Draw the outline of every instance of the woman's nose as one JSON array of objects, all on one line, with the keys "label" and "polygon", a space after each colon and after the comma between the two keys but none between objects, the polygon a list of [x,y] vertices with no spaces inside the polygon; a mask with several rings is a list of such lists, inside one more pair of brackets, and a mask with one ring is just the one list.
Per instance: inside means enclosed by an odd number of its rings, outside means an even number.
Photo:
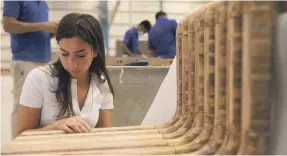
[{"label": "woman's nose", "polygon": [[68,61],[68,65],[70,69],[74,69],[78,68],[78,64],[76,62],[73,57],[70,57]]}]

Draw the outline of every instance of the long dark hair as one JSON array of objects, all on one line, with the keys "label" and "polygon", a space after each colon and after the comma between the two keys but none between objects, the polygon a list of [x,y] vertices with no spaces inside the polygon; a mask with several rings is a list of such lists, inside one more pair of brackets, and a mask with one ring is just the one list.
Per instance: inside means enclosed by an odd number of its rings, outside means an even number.
[{"label": "long dark hair", "polygon": [[[62,39],[67,38],[78,37],[92,46],[94,50],[98,53],[97,57],[93,58],[89,71],[91,73],[96,73],[96,74],[101,84],[107,80],[111,92],[114,96],[114,91],[106,68],[105,59],[105,53],[104,40],[100,24],[97,19],[90,15],[87,14],[71,13],[63,17],[60,22],[57,30],[56,39],[58,43]],[[71,90],[70,86],[71,84],[71,77],[68,71],[66,71],[61,62],[59,58],[58,60],[50,65],[52,72],[52,76],[58,77],[58,84],[56,89],[54,92],[58,101],[60,105],[60,109],[56,119],[59,119],[73,115],[74,113],[72,105]]]}]

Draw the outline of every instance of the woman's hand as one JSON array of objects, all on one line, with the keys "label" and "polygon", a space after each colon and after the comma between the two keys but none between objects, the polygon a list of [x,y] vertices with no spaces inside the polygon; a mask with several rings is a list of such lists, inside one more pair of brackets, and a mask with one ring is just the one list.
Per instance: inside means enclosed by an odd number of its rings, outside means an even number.
[{"label": "woman's hand", "polygon": [[83,120],[78,116],[74,116],[74,117],[63,119],[58,121],[54,123],[54,126],[56,130],[63,130],[68,133],[85,133],[90,132],[91,128],[87,123],[87,122]]}]

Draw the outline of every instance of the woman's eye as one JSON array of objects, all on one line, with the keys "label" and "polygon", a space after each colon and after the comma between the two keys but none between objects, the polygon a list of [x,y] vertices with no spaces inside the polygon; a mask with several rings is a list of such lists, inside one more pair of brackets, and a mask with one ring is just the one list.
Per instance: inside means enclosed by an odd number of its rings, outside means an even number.
[{"label": "woman's eye", "polygon": [[62,54],[62,56],[68,56],[68,54]]},{"label": "woman's eye", "polygon": [[79,57],[85,57],[87,55],[76,55]]}]

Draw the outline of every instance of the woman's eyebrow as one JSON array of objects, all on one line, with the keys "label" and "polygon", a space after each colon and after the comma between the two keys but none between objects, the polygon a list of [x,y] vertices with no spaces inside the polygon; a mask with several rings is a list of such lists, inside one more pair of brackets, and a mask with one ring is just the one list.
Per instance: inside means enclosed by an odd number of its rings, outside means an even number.
[{"label": "woman's eyebrow", "polygon": [[[81,50],[76,51],[73,53],[79,53],[85,51],[85,49],[81,49]],[[65,52],[70,52],[61,48],[60,49]]]}]

